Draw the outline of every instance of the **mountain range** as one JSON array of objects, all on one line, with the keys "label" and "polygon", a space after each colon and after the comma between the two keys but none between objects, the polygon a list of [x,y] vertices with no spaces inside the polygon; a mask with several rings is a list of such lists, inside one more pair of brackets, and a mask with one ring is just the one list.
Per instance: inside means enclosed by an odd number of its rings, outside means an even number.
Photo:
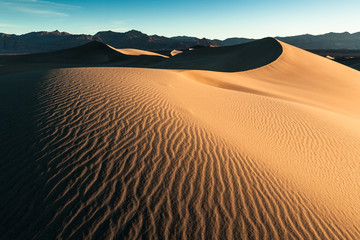
[{"label": "mountain range", "polygon": [[[197,45],[208,46],[227,46],[246,43],[256,39],[234,37],[223,40],[191,37],[185,36],[167,37],[155,35],[148,35],[139,31],[133,30],[123,33],[108,31],[103,31],[99,32],[94,35],[76,34],[72,34],[65,32],[60,32],[57,30],[52,32],[40,31],[42,32],[33,32],[21,35],[0,33],[0,53],[31,53],[52,51],[79,46],[93,41],[97,41],[105,43],[118,48],[133,48],[156,51],[179,49],[186,49]],[[275,37],[279,40],[304,49],[349,49],[353,50],[360,49],[360,32],[354,33],[343,32],[345,33],[329,33],[321,35],[312,35],[308,34],[288,37]]]}]

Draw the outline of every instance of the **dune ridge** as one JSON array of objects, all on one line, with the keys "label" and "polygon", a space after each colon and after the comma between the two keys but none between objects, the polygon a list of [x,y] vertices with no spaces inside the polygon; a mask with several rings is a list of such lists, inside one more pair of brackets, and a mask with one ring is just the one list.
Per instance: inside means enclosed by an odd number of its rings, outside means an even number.
[{"label": "dune ridge", "polygon": [[259,68],[268,64],[276,60],[282,54],[282,46],[276,39],[270,38],[265,38],[263,39],[244,44],[224,47],[218,47],[200,48],[174,55],[166,61],[159,62],[149,66],[155,68],[175,69],[198,70],[204,70],[226,72],[236,72]]},{"label": "dune ridge", "polygon": [[5,74],[35,70],[55,69],[64,68],[83,67],[116,66],[120,66],[145,67],[151,64],[165,60],[167,56],[143,50],[127,49],[117,49],[100,42],[94,41],[81,46],[57,51],[33,54],[8,56],[0,56],[0,74]]},{"label": "dune ridge", "polygon": [[[262,67],[242,72],[220,72],[204,70],[171,70],[117,67],[85,67],[35,71],[0,75],[0,111],[5,114],[0,123],[0,139],[4,144],[0,154],[2,173],[0,177],[1,210],[0,228],[5,239],[83,239],[185,238],[209,239],[360,239],[359,161],[360,149],[359,112],[357,108],[360,73],[277,41],[282,50],[276,59],[263,66],[264,59],[255,64]],[[271,46],[277,46],[271,39]]]},{"label": "dune ridge", "polygon": [[[142,50],[136,49],[125,48],[123,49],[118,49],[114,48],[114,49],[123,54],[137,56],[143,55],[152,56],[159,56],[165,58],[169,58],[169,57],[164,55],[149,51]],[[108,46],[112,48],[109,44]]]},{"label": "dune ridge", "polygon": [[60,68],[109,66],[166,69],[201,70],[228,72],[236,72],[259,68],[268,64],[276,60],[282,54],[282,48],[278,41],[272,38],[266,38],[249,43],[219,48],[214,47],[204,48],[198,48],[191,51],[185,51],[170,57],[148,51],[133,49],[118,49],[100,42],[91,42],[82,46],[72,48],[48,53],[8,56],[0,56],[0,70],[0,74],[4,74],[23,71]]}]

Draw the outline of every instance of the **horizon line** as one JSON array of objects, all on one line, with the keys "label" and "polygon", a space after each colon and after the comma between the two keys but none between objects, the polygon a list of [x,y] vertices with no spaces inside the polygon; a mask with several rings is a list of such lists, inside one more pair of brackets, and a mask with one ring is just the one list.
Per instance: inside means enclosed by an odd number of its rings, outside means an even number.
[{"label": "horizon line", "polygon": [[123,32],[111,30],[112,29],[106,30],[100,30],[93,34],[87,33],[76,33],[64,31],[60,31],[59,29],[56,29],[52,31],[41,30],[37,31],[32,31],[24,33],[16,34],[17,33],[12,33],[0,32],[0,34],[3,34],[20,36],[32,33],[46,32],[49,33],[57,32],[62,33],[67,33],[71,35],[83,35],[94,36],[99,33],[102,32],[126,33],[133,31],[136,31],[144,34],[150,36],[156,36],[169,38],[180,37],[192,37],[200,39],[217,40],[223,41],[227,39],[234,38],[238,38],[253,39],[253,40],[265,38],[270,37],[275,38],[279,37],[283,38],[288,37],[301,36],[305,35],[318,36],[334,33],[335,34],[342,34],[347,33],[352,35],[355,34],[360,33],[360,30],[355,32],[344,31],[342,32],[333,32],[333,31],[316,34],[310,33],[305,33],[296,35],[292,35],[280,36],[279,35],[273,36],[265,36],[260,38],[236,36],[229,37],[221,39],[217,38],[199,37],[188,35],[182,35],[168,36],[156,34],[149,34],[139,30],[133,29],[127,31],[123,31]]}]

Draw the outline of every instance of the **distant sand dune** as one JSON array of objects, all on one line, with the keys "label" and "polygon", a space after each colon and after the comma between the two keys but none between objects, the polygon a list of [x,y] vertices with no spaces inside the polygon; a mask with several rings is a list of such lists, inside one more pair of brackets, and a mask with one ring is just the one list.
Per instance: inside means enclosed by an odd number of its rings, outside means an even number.
[{"label": "distant sand dune", "polygon": [[103,43],[94,41],[82,46],[72,48],[53,52],[10,56],[0,56],[0,74],[38,70],[61,68],[86,67],[93,66],[91,67],[108,66],[120,66],[143,67],[166,60],[168,57],[155,53],[143,50],[129,49],[117,49]]},{"label": "distant sand dune", "polygon": [[156,53],[148,51],[136,49],[132,49],[126,48],[128,49],[115,49],[119,52],[123,54],[137,56],[143,55],[154,56],[159,56],[165,58],[170,58],[167,56]]},{"label": "distant sand dune", "polygon": [[171,50],[171,54],[170,52],[171,56],[174,56],[178,54],[183,53],[183,51],[177,50],[173,50],[172,52]]},{"label": "distant sand dune", "polygon": [[[360,109],[356,106],[360,99],[360,73],[351,69],[272,39],[266,39],[252,45],[238,46],[237,51],[219,48],[199,49],[177,55],[162,62],[145,62],[155,67],[173,68],[178,64],[175,70],[117,67],[89,67],[46,69],[0,75],[0,111],[4,114],[0,121],[0,159],[2,171],[0,175],[0,230],[4,239],[134,239],[142,238],[188,239],[360,239],[360,233]],[[186,68],[196,52],[193,67]],[[226,66],[225,56],[234,59]],[[252,70],[234,73],[235,68]],[[250,56],[249,49],[260,49]],[[208,70],[220,67],[223,72]],[[265,57],[257,61],[263,50]],[[234,64],[235,59],[239,59],[239,65]]]},{"label": "distant sand dune", "polygon": [[182,69],[203,70],[207,70],[225,72],[235,72],[248,70],[258,68],[268,64],[276,60],[282,54],[282,48],[279,42],[272,38],[267,38],[240,45],[217,48],[218,47],[201,48],[175,55],[166,61],[163,61],[150,66],[153,67],[171,69]]}]

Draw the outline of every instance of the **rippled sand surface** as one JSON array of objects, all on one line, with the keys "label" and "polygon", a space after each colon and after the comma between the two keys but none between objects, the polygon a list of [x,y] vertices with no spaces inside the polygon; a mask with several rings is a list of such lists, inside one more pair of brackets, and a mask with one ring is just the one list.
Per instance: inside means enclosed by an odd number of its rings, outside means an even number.
[{"label": "rippled sand surface", "polygon": [[[275,61],[248,71],[228,72],[197,70],[172,70],[118,67],[92,67],[49,69],[6,74],[0,75],[0,167],[0,221],[1,239],[278,239],[360,239],[360,94],[360,72],[351,69],[280,42],[282,52]],[[185,64],[182,56],[178,65]]]}]

